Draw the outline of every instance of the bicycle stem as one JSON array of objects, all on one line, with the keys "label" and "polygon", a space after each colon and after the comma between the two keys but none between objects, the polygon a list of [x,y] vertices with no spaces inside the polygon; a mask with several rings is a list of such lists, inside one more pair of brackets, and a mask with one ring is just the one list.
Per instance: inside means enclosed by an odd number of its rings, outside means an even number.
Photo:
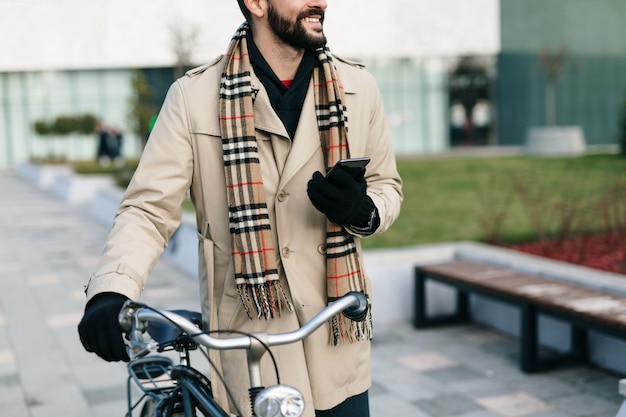
[{"label": "bicycle stem", "polygon": [[262,358],[267,350],[267,346],[269,342],[267,333],[251,333],[251,343],[250,347],[247,351],[247,358],[249,371],[250,387],[253,388],[262,387],[261,371],[260,364]]}]

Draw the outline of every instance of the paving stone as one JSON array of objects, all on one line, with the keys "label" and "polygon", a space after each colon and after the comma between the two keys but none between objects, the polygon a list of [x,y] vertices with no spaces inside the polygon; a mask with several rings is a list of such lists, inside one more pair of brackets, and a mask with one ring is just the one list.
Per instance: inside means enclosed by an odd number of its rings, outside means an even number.
[{"label": "paving stone", "polygon": [[385,387],[387,391],[392,393],[397,397],[404,398],[408,400],[419,398],[429,398],[439,394],[442,389],[441,384],[423,375],[401,366],[391,366],[384,369],[377,368],[372,370],[372,379],[378,384]]},{"label": "paving stone", "polygon": [[451,391],[473,398],[477,398],[498,395],[510,392],[512,391],[512,387],[508,384],[493,378],[479,379],[481,380],[471,379],[461,381],[457,381],[447,385],[447,388]]},{"label": "paving stone", "polygon": [[417,407],[432,417],[446,417],[457,416],[472,412],[481,410],[481,408],[474,402],[463,396],[455,394],[443,394],[433,398],[417,400],[413,402]]},{"label": "paving stone", "polygon": [[398,398],[391,394],[372,396],[370,399],[370,411],[371,417],[389,417],[393,416],[420,417],[434,417],[419,408],[416,405]]},{"label": "paving stone", "polygon": [[4,416],[19,417],[32,417],[28,407],[25,404],[15,401],[11,403],[0,403],[0,415]]},{"label": "paving stone", "polygon": [[78,417],[83,416],[89,413],[89,409],[78,387],[69,382],[53,385],[49,385],[47,389],[28,397],[33,405],[30,407],[33,417],[49,417],[53,416],[74,417]]},{"label": "paving stone", "polygon": [[550,403],[554,405],[559,410],[571,416],[576,416],[580,417],[587,416],[594,416],[599,414],[608,413],[614,416],[616,415],[619,408],[619,404],[599,397],[595,395],[587,393],[582,393],[574,395],[569,395],[551,399]]},{"label": "paving stone", "polygon": [[499,417],[498,415],[488,410],[480,409],[482,410],[477,410],[468,412],[463,414],[460,414],[459,417]]},{"label": "paving stone", "polygon": [[478,346],[486,346],[492,344],[502,343],[506,338],[500,334],[496,333],[492,331],[482,330],[478,328],[474,328],[464,331],[459,337],[462,341]]},{"label": "paving stone", "polygon": [[114,401],[121,401],[127,398],[127,393],[125,385],[114,386],[105,388],[101,388],[90,390],[83,390],[83,394],[88,404],[91,406]]},{"label": "paving stone", "polygon": [[10,349],[3,349],[1,350],[0,351],[0,366],[5,365],[12,365],[16,363],[14,351]]},{"label": "paving stone", "polygon": [[[561,411],[555,409],[551,409],[546,411],[533,414],[532,417],[566,417],[570,415],[564,413]],[[615,417],[613,414],[611,417]],[[596,416],[594,417],[598,417],[600,416]],[[608,417],[610,416],[606,416],[604,417]]]},{"label": "paving stone", "polygon": [[584,390],[590,393],[595,393],[598,395],[611,400],[623,399],[617,388],[619,385],[619,377],[611,374],[604,374],[604,373],[592,378],[587,378],[579,382],[579,385],[582,385]]},{"label": "paving stone", "polygon": [[485,408],[501,416],[508,417],[521,417],[552,410],[553,406],[525,392],[515,392],[494,396],[477,398],[476,402]]},{"label": "paving stone", "polygon": [[369,395],[370,397],[381,396],[390,394],[390,392],[384,384],[380,384],[375,380],[373,378],[372,384],[369,390]]},{"label": "paving stone", "polygon": [[[110,417],[125,416],[128,410],[126,399],[122,401],[116,401],[98,404],[93,405],[91,408],[92,412],[91,416],[96,417]],[[140,408],[133,414],[134,415],[139,415]]]},{"label": "paving stone", "polygon": [[76,381],[77,385],[81,387],[84,391],[92,392],[101,389],[106,389],[112,386],[125,386],[127,381],[128,373],[125,364],[119,363],[110,363],[92,358],[93,355],[85,353],[81,361],[73,364],[70,370]]},{"label": "paving stone", "polygon": [[546,400],[559,396],[570,395],[574,395],[582,391],[577,387],[569,383],[560,380],[549,375],[532,375],[517,381],[516,385],[520,390],[525,391],[536,396],[537,397]]},{"label": "paving stone", "polygon": [[420,372],[443,368],[447,368],[458,365],[458,363],[455,359],[437,352],[424,352],[400,357],[396,360],[402,365],[405,366],[414,371]]},{"label": "paving stone", "polygon": [[4,390],[8,388],[9,387],[19,386],[20,384],[20,378],[18,374],[0,374],[0,387]]},{"label": "paving stone", "polygon": [[451,384],[459,381],[474,380],[480,380],[485,378],[484,375],[469,368],[464,365],[457,365],[459,366],[448,367],[425,372],[423,374],[443,384]]}]

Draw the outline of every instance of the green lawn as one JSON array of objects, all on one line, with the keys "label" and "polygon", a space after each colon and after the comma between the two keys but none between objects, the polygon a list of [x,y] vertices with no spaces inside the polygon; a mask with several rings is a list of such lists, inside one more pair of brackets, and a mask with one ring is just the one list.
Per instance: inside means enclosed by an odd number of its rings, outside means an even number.
[{"label": "green lawn", "polygon": [[[409,246],[420,244],[468,240],[502,243],[539,239],[541,235],[556,237],[587,231],[608,230],[626,232],[626,158],[616,154],[570,158],[508,157],[398,157],[398,168],[403,180],[404,200],[400,216],[391,228],[383,234],[365,239],[362,244],[366,249]],[[125,187],[136,165],[136,161],[129,161],[124,168],[116,172],[119,185]],[[76,172],[87,173],[103,172],[103,168],[93,161],[76,163]],[[190,202],[186,202],[186,210],[194,210]]]},{"label": "green lawn", "polygon": [[507,157],[480,158],[474,157],[451,157],[447,158],[405,157],[398,159],[398,168],[404,182],[404,200],[400,216],[393,226],[384,234],[365,239],[362,245],[366,248],[399,247],[419,244],[463,240],[506,242],[535,239],[542,233],[553,235],[626,227],[626,197],[625,158],[612,154],[569,158]]}]

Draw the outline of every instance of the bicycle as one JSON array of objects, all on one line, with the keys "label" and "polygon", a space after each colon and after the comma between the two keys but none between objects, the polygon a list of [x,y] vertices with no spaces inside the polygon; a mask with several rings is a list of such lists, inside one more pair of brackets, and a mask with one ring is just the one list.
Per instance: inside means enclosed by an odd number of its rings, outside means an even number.
[{"label": "bicycle", "polygon": [[[350,292],[329,305],[298,329],[290,332],[277,334],[257,333],[224,338],[217,338],[202,330],[201,313],[184,310],[159,310],[138,302],[127,301],[120,312],[119,321],[127,336],[130,360],[128,364],[129,376],[127,381],[128,417],[132,417],[134,410],[142,404],[140,417],[196,417],[199,411],[204,417],[231,417],[213,398],[210,379],[206,375],[192,367],[190,361],[190,351],[203,347],[217,350],[246,349],[250,383],[249,394],[253,417],[300,417],[304,411],[304,400],[302,394],[294,387],[278,383],[268,387],[263,386],[260,369],[261,358],[268,352],[273,360],[270,347],[298,342],[306,338],[337,314],[343,314],[351,320],[360,321],[367,317],[368,299],[360,292]],[[179,352],[179,362],[176,366],[169,357],[161,355],[148,355],[153,352],[173,351]],[[132,380],[142,392],[141,397],[133,403],[131,389]],[[228,333],[237,333],[229,329]]]}]

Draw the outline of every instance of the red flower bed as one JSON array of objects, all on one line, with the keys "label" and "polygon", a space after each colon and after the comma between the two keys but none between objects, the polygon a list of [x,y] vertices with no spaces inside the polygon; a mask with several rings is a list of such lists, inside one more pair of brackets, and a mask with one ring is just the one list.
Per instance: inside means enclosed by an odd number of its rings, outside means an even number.
[{"label": "red flower bed", "polygon": [[626,236],[616,234],[596,234],[569,238],[562,240],[556,240],[541,242],[531,242],[507,246],[508,248],[553,259],[577,264],[606,271],[626,274]]}]

